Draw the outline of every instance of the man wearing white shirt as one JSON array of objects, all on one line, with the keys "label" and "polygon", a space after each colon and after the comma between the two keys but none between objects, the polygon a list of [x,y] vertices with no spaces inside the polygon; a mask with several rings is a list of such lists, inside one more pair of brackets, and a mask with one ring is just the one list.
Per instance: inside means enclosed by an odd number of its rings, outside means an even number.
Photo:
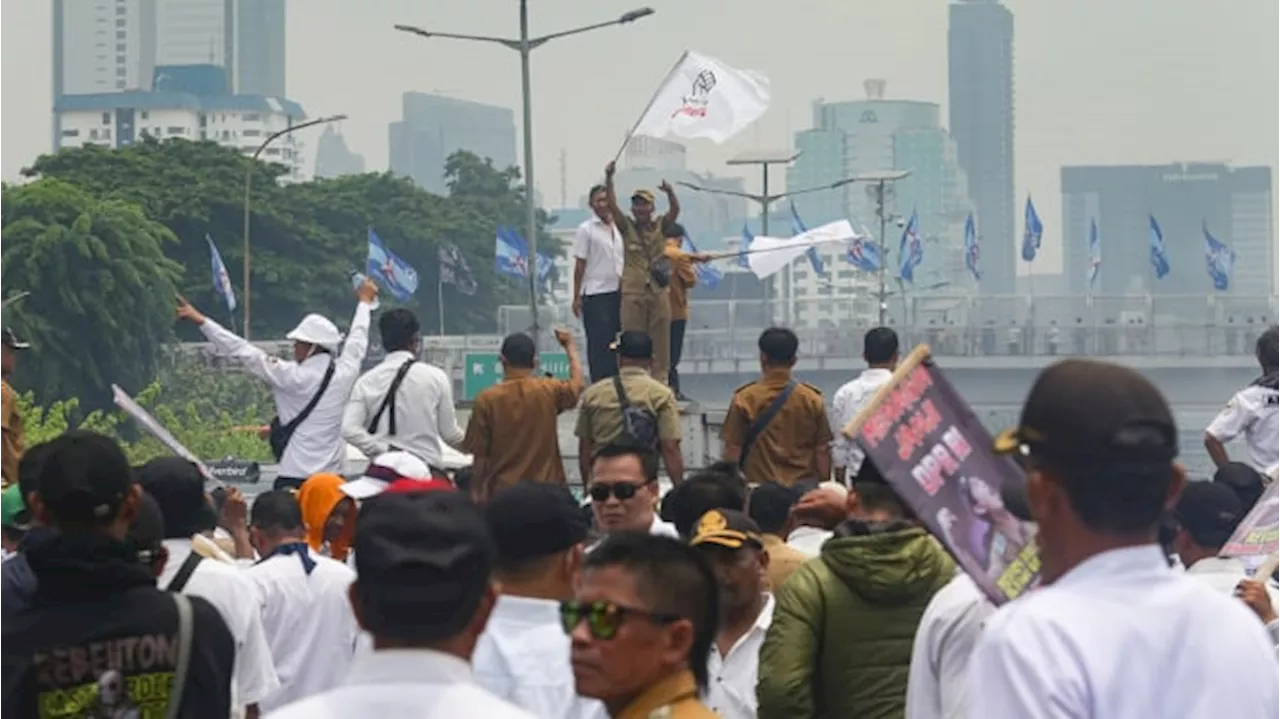
[{"label": "man wearing white shirt", "polygon": [[1274,719],[1280,701],[1275,651],[1260,621],[1245,605],[1169,567],[1156,539],[1156,527],[1185,484],[1185,473],[1174,461],[1178,454],[1178,433],[1170,408],[1158,389],[1132,368],[1074,358],[1052,365],[1041,373],[1030,390],[1017,427],[1000,434],[993,449],[1014,456],[1026,469],[1025,482],[1007,475],[1003,494],[1007,509],[1022,520],[1037,522],[1042,586],[1001,607],[988,622],[970,662],[970,717],[1129,719],[1140,717]]},{"label": "man wearing white shirt", "polygon": [[1237,392],[1206,429],[1204,443],[1207,452],[1217,466],[1222,467],[1230,461],[1224,445],[1242,436],[1246,447],[1246,462],[1264,476],[1280,461],[1280,329],[1273,325],[1258,338],[1255,350],[1262,374],[1247,387]]},{"label": "man wearing white shirt", "polygon": [[386,492],[369,500],[360,508],[354,544],[357,579],[348,594],[358,624],[373,637],[373,651],[359,653],[344,683],[273,712],[276,719],[346,719],[350,717],[437,719],[480,717],[487,719],[533,719],[531,714],[491,694],[476,683],[469,662],[498,597],[491,576],[496,551],[483,512],[461,493],[437,491]]},{"label": "man wearing white shirt", "polygon": [[845,484],[861,465],[863,454],[852,440],[844,436],[843,429],[870,401],[879,389],[889,382],[899,359],[899,341],[895,331],[887,327],[876,327],[865,333],[863,357],[869,366],[859,376],[843,385],[834,395],[831,415],[833,440],[831,446],[835,480]]},{"label": "man wearing white shirt", "polygon": [[922,616],[913,644],[909,669],[905,719],[963,719],[969,716],[969,662],[986,620],[996,609],[968,575],[958,568],[955,577],[931,599]]},{"label": "man wearing white shirt", "polygon": [[260,702],[260,709],[268,711],[335,686],[345,678],[351,664],[359,631],[347,599],[347,592],[355,577],[354,571],[344,564],[311,551],[307,545],[300,511],[296,498],[288,490],[275,490],[258,496],[253,503],[250,525],[251,541],[262,559],[245,571],[261,592],[263,626],[281,684],[279,689]]},{"label": "man wearing white shirt", "polygon": [[239,362],[245,371],[266,381],[274,395],[278,418],[272,425],[272,450],[278,452],[279,472],[273,488],[295,489],[311,475],[324,472],[341,473],[345,459],[342,426],[344,410],[367,350],[371,302],[377,297],[377,286],[367,279],[356,291],[358,302],[348,336],[340,354],[337,349],[343,337],[331,321],[317,314],[309,314],[285,337],[294,342],[294,361],[285,361],[271,355],[206,317],[179,295],[177,316],[196,325],[219,352]]},{"label": "man wearing white shirt", "polygon": [[523,481],[494,495],[484,509],[497,551],[496,577],[502,590],[472,659],[477,682],[486,690],[544,719],[608,719],[604,704],[578,695],[570,662],[570,640],[562,628],[558,603],[573,598],[573,582],[583,558],[583,544],[589,528],[571,493],[564,486]]},{"label": "man wearing white shirt", "polygon": [[594,215],[579,225],[573,242],[574,267],[573,314],[582,320],[587,340],[588,362],[592,383],[616,375],[618,368],[615,357],[609,346],[619,331],[621,306],[620,281],[624,263],[623,240],[609,209],[606,186],[596,185],[590,189],[589,199]]},{"label": "man wearing white shirt", "polygon": [[419,320],[409,309],[397,308],[384,312],[379,319],[379,329],[383,348],[387,353],[382,362],[367,372],[356,382],[343,416],[343,438],[371,459],[394,449],[407,451],[421,460],[443,477],[441,441],[456,448],[462,443],[463,433],[457,421],[452,390],[452,381],[442,369],[417,360],[421,341]]}]

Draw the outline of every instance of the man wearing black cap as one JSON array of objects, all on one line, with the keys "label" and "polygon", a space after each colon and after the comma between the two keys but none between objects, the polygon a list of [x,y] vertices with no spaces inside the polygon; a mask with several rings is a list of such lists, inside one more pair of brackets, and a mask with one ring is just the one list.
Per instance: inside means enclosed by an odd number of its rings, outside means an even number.
[{"label": "man wearing black cap", "polygon": [[[1176,528],[1172,546],[1186,570],[1187,575],[1203,582],[1226,595],[1234,596],[1242,580],[1248,579],[1244,563],[1238,558],[1217,556],[1249,509],[1244,506],[1231,488],[1216,482],[1190,482],[1183,490],[1174,511]],[[1269,587],[1272,599],[1272,617],[1275,617],[1276,591]]]},{"label": "man wearing black cap", "polygon": [[1017,427],[998,436],[995,451],[1013,455],[1026,471],[1025,485],[1005,485],[1005,506],[1020,518],[1037,522],[1043,586],[998,609],[988,622],[971,661],[971,716],[1003,717],[1059,716],[1127,719],[1140,716],[1179,717],[1228,716],[1241,719],[1274,717],[1280,698],[1274,649],[1258,619],[1242,604],[1170,568],[1156,538],[1157,526],[1185,484],[1185,473],[1174,461],[1178,453],[1177,429],[1167,402],[1152,384],[1135,370],[1107,363],[1072,358],[1043,370],[1030,390]]},{"label": "man wearing black cap", "polygon": [[411,716],[429,719],[480,717],[487,719],[531,719],[533,715],[498,698],[476,685],[469,662],[496,601],[496,589],[491,579],[496,550],[483,512],[460,492],[387,492],[365,502],[360,509],[354,542],[357,577],[348,594],[357,622],[373,638],[373,651],[358,657],[343,685],[282,708],[271,716],[277,719],[312,719],[316,717],[360,717]]},{"label": "man wearing black cap", "polygon": [[576,434],[579,439],[579,460],[581,475],[586,481],[590,476],[592,458],[596,447],[608,444],[624,435],[661,453],[669,477],[674,485],[683,480],[683,458],[680,447],[681,428],[678,404],[671,389],[649,374],[653,367],[654,343],[648,334],[638,331],[622,331],[614,345],[620,370],[618,375],[595,383],[585,390],[576,425]]},{"label": "man wearing black cap", "polygon": [[230,633],[216,609],[200,598],[178,596],[156,589],[154,570],[164,563],[163,549],[157,547],[159,517],[154,505],[147,508],[123,452],[110,438],[86,432],[70,432],[52,441],[44,461],[40,486],[31,496],[33,514],[58,532],[24,551],[38,582],[35,601],[28,610],[5,616],[2,715],[19,717],[60,716],[165,716],[169,704],[177,704],[177,717],[228,717],[232,709],[231,686],[235,647]]},{"label": "man wearing black cap", "polygon": [[582,562],[588,527],[575,499],[566,487],[528,482],[500,491],[486,506],[487,521],[498,552],[494,575],[502,590],[472,658],[477,682],[492,693],[544,719],[605,719],[608,715],[603,703],[577,695],[569,661],[570,643],[559,621],[559,603],[573,597],[573,582]]},{"label": "man wearing black cap", "polygon": [[22,420],[17,404],[17,394],[8,382],[16,366],[16,352],[29,348],[29,344],[18,339],[12,328],[6,327],[0,330],[0,387],[0,415],[3,436],[0,440],[0,449],[3,455],[0,465],[0,488],[18,480],[17,465],[21,458],[25,444]]}]

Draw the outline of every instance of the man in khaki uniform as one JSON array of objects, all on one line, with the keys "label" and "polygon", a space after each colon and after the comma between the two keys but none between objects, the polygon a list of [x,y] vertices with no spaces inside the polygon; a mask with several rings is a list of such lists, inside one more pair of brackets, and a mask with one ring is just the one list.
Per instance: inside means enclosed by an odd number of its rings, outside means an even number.
[{"label": "man in khaki uniform", "polygon": [[[623,330],[613,347],[618,356],[620,371],[616,378],[604,379],[588,387],[583,394],[575,432],[579,440],[579,463],[584,484],[589,480],[593,454],[596,447],[612,442],[624,432],[624,423],[619,394],[615,380],[620,381],[628,403],[632,407],[650,412],[656,420],[656,449],[660,452],[672,483],[677,485],[682,481],[684,468],[680,445],[681,429],[678,404],[672,390],[648,374],[653,364],[654,343],[645,332]],[[642,442],[650,438],[636,437]]]},{"label": "man in khaki uniform", "polygon": [[678,369],[683,350],[685,332],[690,314],[688,293],[697,283],[697,276],[694,265],[709,261],[710,256],[704,253],[687,253],[682,249],[686,231],[680,223],[672,223],[663,230],[667,240],[665,252],[672,266],[671,281],[668,291],[670,310],[670,336],[668,384],[676,394],[678,400],[686,400],[681,390]]},{"label": "man in khaki uniform", "polygon": [[794,332],[785,328],[765,329],[758,341],[763,377],[736,390],[722,427],[723,459],[739,463],[749,484],[777,483],[790,487],[803,480],[824,481],[829,478],[831,469],[829,450],[832,436],[821,392],[817,387],[793,380],[792,369],[797,359],[798,339]]},{"label": "man in khaki uniform", "polygon": [[669,207],[667,213],[660,218],[654,219],[654,193],[643,189],[634,192],[631,198],[631,218],[619,208],[614,185],[615,163],[611,162],[606,166],[606,196],[609,209],[623,238],[624,262],[620,283],[621,299],[620,324],[622,331],[638,331],[647,333],[652,339],[654,349],[653,376],[663,383],[667,383],[670,364],[670,324],[671,318],[668,291],[670,276],[669,266],[665,267],[666,285],[654,279],[655,262],[660,267],[666,265],[664,229],[676,221],[680,208],[674,191],[665,180],[658,188],[667,196]]},{"label": "man in khaki uniform", "polygon": [[17,406],[17,394],[9,384],[8,380],[15,368],[17,351],[27,349],[30,345],[19,340],[11,328],[5,327],[2,332],[2,360],[0,368],[3,377],[0,381],[0,414],[3,435],[0,439],[0,448],[3,454],[0,466],[0,486],[7,486],[18,482],[18,465],[24,451],[25,443],[22,419]]}]

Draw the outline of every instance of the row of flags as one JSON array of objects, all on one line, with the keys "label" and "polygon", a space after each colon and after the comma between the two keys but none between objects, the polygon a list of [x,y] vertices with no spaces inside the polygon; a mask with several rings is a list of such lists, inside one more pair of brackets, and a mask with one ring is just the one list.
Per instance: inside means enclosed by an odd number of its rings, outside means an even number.
[{"label": "row of flags", "polygon": [[[495,270],[500,275],[516,279],[529,279],[529,268],[528,245],[524,238],[514,228],[500,227],[497,231],[495,241]],[[536,277],[539,288],[549,296],[553,296],[558,275],[553,256],[539,249],[535,266]]]}]

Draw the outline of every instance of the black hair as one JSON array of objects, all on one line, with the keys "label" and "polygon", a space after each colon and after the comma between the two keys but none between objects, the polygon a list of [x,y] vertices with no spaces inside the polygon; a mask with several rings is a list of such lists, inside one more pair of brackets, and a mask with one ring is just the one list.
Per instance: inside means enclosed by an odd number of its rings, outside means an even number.
[{"label": "black hair", "polygon": [[881,365],[889,363],[899,351],[899,338],[893,329],[886,327],[874,327],[864,335],[864,343],[863,358],[870,365]]},{"label": "black hair", "polygon": [[536,348],[534,341],[529,335],[522,333],[514,333],[507,336],[502,343],[500,350],[501,357],[505,360],[507,365],[516,368],[531,369],[535,366]]},{"label": "black hair", "polygon": [[164,520],[161,508],[155,499],[145,491],[140,494],[135,517],[127,531],[126,541],[137,555],[140,562],[149,565],[156,561],[162,552],[164,533]]},{"label": "black hair", "polygon": [[876,510],[889,513],[898,518],[909,519],[913,516],[893,489],[887,484],[882,482],[861,480],[855,479],[851,490],[856,493],[862,507],[868,510]]},{"label": "black hair", "polygon": [[693,640],[687,660],[699,688],[705,691],[709,680],[707,660],[718,630],[719,612],[719,595],[717,581],[707,560],[696,550],[675,539],[635,532],[621,532],[608,535],[584,560],[583,571],[611,567],[620,567],[634,575],[637,591],[650,611],[676,615],[687,619],[693,623]]},{"label": "black hair", "polygon": [[1066,494],[1072,510],[1086,527],[1094,532],[1125,535],[1146,534],[1155,530],[1164,512],[1169,489],[1175,478],[1174,465],[1167,461],[1139,461],[1098,463],[1058,461],[1050,458],[1036,458],[1035,463],[1056,479]]},{"label": "black hair", "polygon": [[663,229],[663,234],[665,238],[683,239],[686,235],[686,230],[679,222],[673,222],[666,225]]},{"label": "black hair", "polygon": [[796,359],[799,342],[797,335],[791,329],[782,327],[772,327],[763,331],[759,338],[758,345],[759,350],[771,365],[790,365]]},{"label": "black hair", "polygon": [[49,451],[51,442],[43,442],[26,449],[19,461],[18,468],[18,482],[24,502],[27,495],[40,491],[40,473],[42,464]]},{"label": "black hair", "polygon": [[607,187],[602,184],[596,184],[591,187],[588,194],[588,203],[592,202],[594,198],[597,193],[606,191]]},{"label": "black hair", "polygon": [[749,498],[747,511],[750,518],[757,523],[763,533],[778,534],[785,527],[792,508],[801,497],[801,491],[774,483],[765,483],[753,490]]},{"label": "black hair", "polygon": [[379,331],[383,349],[388,353],[398,351],[412,351],[414,340],[420,333],[420,324],[416,316],[411,310],[404,308],[394,308],[382,314],[379,318]]},{"label": "black hair", "polygon": [[611,459],[626,456],[636,456],[640,461],[643,473],[647,482],[657,481],[659,476],[659,457],[656,451],[643,443],[628,437],[620,437],[611,442],[600,446],[593,451],[592,458],[593,462],[600,459]]},{"label": "black hair", "polygon": [[282,489],[265,492],[257,497],[253,503],[250,514],[250,526],[273,532],[294,534],[305,530],[301,510],[295,495],[292,491]]},{"label": "black hair", "polygon": [[1273,325],[1260,335],[1256,343],[1255,353],[1258,361],[1265,370],[1273,371],[1280,367],[1280,326]]},{"label": "black hair", "polygon": [[710,510],[717,509],[740,511],[745,510],[746,496],[745,486],[738,478],[704,471],[690,477],[669,492],[664,499],[663,509],[681,537],[690,538],[699,519]]}]

